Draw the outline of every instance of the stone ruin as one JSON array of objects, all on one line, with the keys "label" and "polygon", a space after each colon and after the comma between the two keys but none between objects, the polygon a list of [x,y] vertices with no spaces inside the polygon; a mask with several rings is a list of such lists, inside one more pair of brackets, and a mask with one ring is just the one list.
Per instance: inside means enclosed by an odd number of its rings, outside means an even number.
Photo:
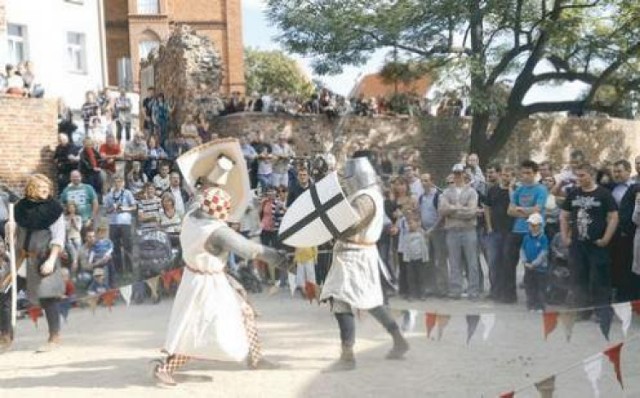
[{"label": "stone ruin", "polygon": [[212,121],[224,107],[224,103],[220,97],[219,92],[223,75],[223,67],[222,60],[212,41],[207,37],[198,34],[190,27],[186,25],[179,25],[174,28],[168,39],[143,62],[141,71],[152,67],[153,83],[157,93],[163,93],[167,101],[174,106],[170,127],[170,137],[177,133],[188,114],[195,117],[199,114],[206,115],[207,120]]}]

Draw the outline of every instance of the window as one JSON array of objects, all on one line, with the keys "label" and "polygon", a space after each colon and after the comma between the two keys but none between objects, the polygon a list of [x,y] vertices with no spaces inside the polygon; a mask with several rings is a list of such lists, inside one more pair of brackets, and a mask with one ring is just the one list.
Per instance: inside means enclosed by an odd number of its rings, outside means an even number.
[{"label": "window", "polygon": [[81,73],[86,73],[86,63],[85,35],[83,33],[67,32],[67,59],[69,71]]},{"label": "window", "polygon": [[28,51],[27,30],[26,26],[13,24],[8,24],[7,28],[8,38],[9,62],[14,65],[15,65],[28,59]]},{"label": "window", "polygon": [[159,4],[159,0],[137,0],[138,2],[138,13],[141,14],[159,14],[160,10]]},{"label": "window", "polygon": [[145,40],[139,42],[139,50],[140,60],[142,60],[146,59],[150,52],[155,49],[159,47],[159,42],[154,40]]}]

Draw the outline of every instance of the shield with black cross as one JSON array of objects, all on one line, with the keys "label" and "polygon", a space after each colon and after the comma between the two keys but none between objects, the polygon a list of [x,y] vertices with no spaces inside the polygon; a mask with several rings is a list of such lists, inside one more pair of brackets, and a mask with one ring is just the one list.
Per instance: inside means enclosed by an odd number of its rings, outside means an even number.
[{"label": "shield with black cross", "polygon": [[339,184],[337,173],[333,171],[301,194],[287,210],[281,222],[278,238],[281,242],[291,247],[311,247],[320,245],[327,242],[357,223],[360,218],[349,203]]}]

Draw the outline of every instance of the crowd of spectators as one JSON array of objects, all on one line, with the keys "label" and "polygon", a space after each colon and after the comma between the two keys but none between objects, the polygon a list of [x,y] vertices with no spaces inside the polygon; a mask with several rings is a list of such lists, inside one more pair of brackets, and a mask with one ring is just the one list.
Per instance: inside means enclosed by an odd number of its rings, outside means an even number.
[{"label": "crowd of spectators", "polygon": [[25,61],[15,65],[9,64],[5,65],[4,73],[0,72],[0,95],[4,95],[16,97],[25,97],[42,98],[44,95],[44,88],[38,80],[34,70],[33,62],[29,61]]}]

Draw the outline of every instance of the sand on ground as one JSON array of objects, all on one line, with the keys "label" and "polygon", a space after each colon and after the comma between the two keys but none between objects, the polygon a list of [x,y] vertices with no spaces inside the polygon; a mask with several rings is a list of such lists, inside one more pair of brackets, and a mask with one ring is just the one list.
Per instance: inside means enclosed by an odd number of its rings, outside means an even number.
[{"label": "sand on ground", "polygon": [[[593,321],[576,323],[571,342],[566,342],[562,325],[544,342],[541,315],[526,312],[521,305],[502,305],[485,302],[433,300],[410,303],[397,299],[390,304],[396,308],[411,308],[419,311],[416,329],[407,334],[412,348],[404,361],[391,361],[382,359],[390,346],[389,336],[373,319],[364,312],[357,323],[357,370],[341,373],[324,373],[339,353],[338,329],[326,305],[310,304],[283,291],[276,295],[261,294],[251,296],[260,313],[259,325],[266,357],[283,365],[278,370],[249,371],[242,364],[204,361],[190,363],[175,377],[181,384],[174,388],[158,387],[151,376],[151,361],[159,357],[172,302],[169,298],[156,305],[150,304],[126,306],[119,302],[111,312],[105,308],[72,310],[63,330],[64,345],[54,352],[37,354],[33,351],[46,340],[46,321],[41,317],[37,330],[28,319],[19,321],[16,340],[11,351],[0,354],[0,397],[146,397],[403,397],[495,397],[501,392],[533,383],[601,351],[612,344],[606,341]],[[634,339],[623,347],[622,358],[625,392],[620,389],[611,365],[605,358],[599,387],[603,397],[640,397],[640,339]],[[593,397],[584,369],[579,366],[556,379],[556,397]],[[488,341],[482,341],[482,325],[467,346],[465,313],[494,312],[498,317]],[[439,342],[435,329],[430,340],[426,336],[423,312],[427,309],[453,314]],[[611,326],[611,342],[621,341],[623,337],[619,321]],[[640,323],[636,318],[629,331],[628,339],[640,333]],[[538,397],[535,387],[521,392],[520,397]]]}]

